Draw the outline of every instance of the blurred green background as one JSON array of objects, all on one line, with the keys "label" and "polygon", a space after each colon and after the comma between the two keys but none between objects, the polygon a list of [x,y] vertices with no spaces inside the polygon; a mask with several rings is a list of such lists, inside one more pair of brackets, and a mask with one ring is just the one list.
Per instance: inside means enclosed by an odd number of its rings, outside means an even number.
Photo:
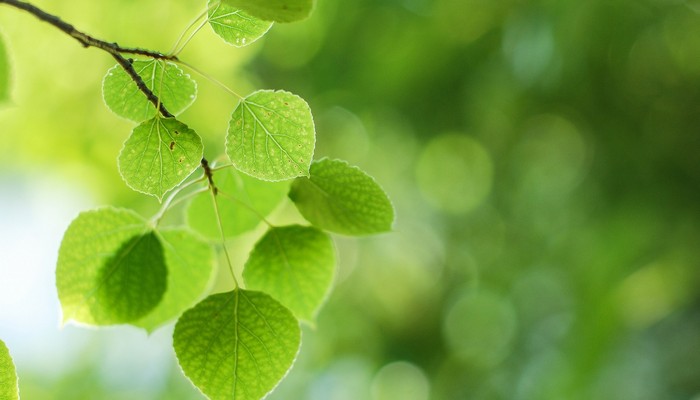
[{"label": "blurred green background", "polygon": [[[205,27],[180,56],[243,94],[264,88],[287,89],[307,99],[314,113],[318,134],[316,155],[345,159],[371,173],[388,190],[398,212],[395,233],[359,239],[335,237],[341,262],[335,288],[315,327],[304,327],[302,352],[292,371],[269,398],[323,400],[582,399],[651,400],[700,399],[700,2],[696,0],[319,0],[313,16],[304,22],[274,26],[265,38],[242,50],[227,46]],[[100,97],[101,78],[114,61],[98,50],[86,50],[53,28],[9,7],[1,6],[0,29],[13,62],[13,105],[0,109],[0,333],[16,359],[24,399],[201,399],[180,374],[170,347],[170,326],[151,336],[132,328],[93,330],[72,326],[58,328],[60,313],[53,284],[54,262],[62,232],[78,211],[101,204],[132,207],[149,216],[159,206],[155,200],[129,191],[118,175],[116,157],[132,125],[108,112]],[[38,0],[34,3],[100,38],[167,52],[187,23],[205,7],[201,2],[140,0],[70,1]],[[222,154],[224,132],[237,99],[194,74],[199,83],[199,100],[180,118],[204,137],[208,159]],[[253,236],[232,245],[243,262]]]}]

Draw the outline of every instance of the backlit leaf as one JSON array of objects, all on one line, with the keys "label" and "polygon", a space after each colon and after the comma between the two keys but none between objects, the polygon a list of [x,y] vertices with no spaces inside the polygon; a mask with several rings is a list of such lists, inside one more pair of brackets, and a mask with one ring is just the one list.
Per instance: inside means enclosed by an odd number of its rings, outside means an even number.
[{"label": "backlit leaf", "polygon": [[210,7],[208,21],[214,32],[228,43],[238,47],[245,46],[252,43],[264,35],[272,25],[272,22],[264,21],[254,17],[239,9],[224,3],[219,3],[214,5],[215,1],[210,1],[209,6]]},{"label": "backlit leaf", "polygon": [[332,283],[335,270],[335,253],[331,239],[327,234],[313,227],[291,226],[271,228],[255,246],[245,266],[243,274],[247,288],[266,292],[286,306],[300,319],[313,320],[319,308],[325,299]]},{"label": "backlit leaf", "polygon": [[10,98],[10,70],[7,52],[2,37],[0,37],[0,104],[7,102]]},{"label": "backlit leaf", "polygon": [[161,200],[164,194],[178,185],[200,165],[203,153],[203,146],[200,136],[184,124],[172,118],[164,118],[156,117],[137,126],[124,144],[118,158],[119,169],[122,176],[127,185],[136,191],[154,196]]},{"label": "backlit leaf", "polygon": [[383,232],[391,230],[394,218],[394,209],[387,195],[374,179],[356,167],[350,166],[345,161],[337,160],[323,159],[312,163],[310,170],[310,176],[306,178],[298,178],[293,183],[289,195],[303,216],[314,225],[326,230],[338,233],[352,235],[362,235]]},{"label": "backlit leaf", "polygon": [[237,289],[231,292],[212,295],[193,308],[184,313],[177,323],[173,336],[173,345],[180,365],[184,373],[201,392],[211,399],[259,400],[272,390],[286,374],[295,360],[300,344],[300,330],[298,322],[290,311],[266,294],[259,292]]},{"label": "backlit leaf", "polygon": [[[132,63],[135,70],[143,80],[146,85],[160,100],[170,113],[176,115],[188,108],[196,98],[197,90],[196,82],[176,65],[172,63],[159,60],[149,60],[145,61],[137,60]],[[103,97],[106,104],[113,112],[120,116],[137,122],[141,122],[154,117],[158,114],[154,106],[138,88],[134,82],[121,66],[117,65],[108,71],[103,81]]]},{"label": "backlit leaf", "polygon": [[255,92],[242,100],[232,114],[226,141],[226,152],[236,168],[250,175],[263,180],[274,181],[286,180],[300,176],[307,176],[315,145],[315,131],[313,119],[308,104],[301,98],[288,92],[280,91],[263,90]]},{"label": "backlit leaf", "polygon": [[211,283],[214,270],[214,254],[211,246],[196,235],[185,229],[177,228],[161,231],[158,235],[162,245],[168,271],[166,292],[157,307],[143,318],[133,323],[150,331],[174,319],[201,299]]},{"label": "backlit leaf", "polygon": [[112,208],[102,208],[81,213],[68,227],[61,243],[56,271],[56,282],[63,313],[64,322],[69,320],[96,325],[107,325],[131,322],[145,315],[156,307],[161,300],[166,288],[167,271],[162,246],[156,235],[146,227],[146,222],[138,215],[128,210]]},{"label": "backlit leaf", "polygon": [[223,2],[240,9],[244,10],[248,13],[262,20],[280,22],[290,22],[300,20],[309,16],[313,8],[313,0],[223,0]]},{"label": "backlit leaf", "polygon": [[15,400],[19,399],[18,379],[16,374],[16,370],[8,349],[3,341],[0,339],[0,399],[5,400]]},{"label": "backlit leaf", "polygon": [[[257,179],[237,171],[232,168],[215,172],[215,183],[219,190],[218,205],[225,237],[229,238],[253,229],[261,223],[261,216],[267,216],[284,199],[289,188],[289,182],[268,182]],[[209,239],[216,240],[220,239],[220,234],[210,192],[204,192],[194,198],[187,210],[187,219],[188,225]]]}]

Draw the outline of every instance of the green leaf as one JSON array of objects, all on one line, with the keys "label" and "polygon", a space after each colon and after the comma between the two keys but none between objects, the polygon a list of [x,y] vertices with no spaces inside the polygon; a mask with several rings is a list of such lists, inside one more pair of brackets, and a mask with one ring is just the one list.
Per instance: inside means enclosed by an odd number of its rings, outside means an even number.
[{"label": "green leaf", "polygon": [[163,118],[157,117],[142,123],[134,129],[129,137],[125,142],[118,158],[119,169],[122,177],[129,187],[139,192],[155,196],[160,201],[165,193],[174,188],[190,175],[200,164],[203,153],[202,141],[197,133],[173,118]]},{"label": "green leaf", "polygon": [[156,307],[161,300],[166,288],[167,271],[162,246],[155,234],[146,227],[146,222],[138,215],[128,210],[108,208],[81,213],[70,225],[65,233],[60,247],[56,272],[56,279],[59,299],[62,305],[64,322],[70,320],[93,325],[107,325],[131,322],[145,315]]},{"label": "green leaf", "polygon": [[223,2],[242,10],[258,18],[266,21],[285,22],[291,22],[303,19],[309,16],[313,8],[313,0],[223,0]]},{"label": "green leaf", "polygon": [[[215,172],[215,182],[219,191],[218,202],[219,211],[225,236],[229,238],[253,229],[261,223],[261,216],[268,216],[284,198],[289,189],[289,182],[265,182],[229,168],[230,169]],[[187,208],[187,221],[188,225],[209,239],[216,240],[220,239],[218,224],[210,193],[206,192],[195,197]]]},{"label": "green leaf", "polygon": [[309,178],[298,178],[293,182],[289,195],[303,216],[314,225],[326,230],[347,235],[362,235],[390,231],[394,220],[394,209],[387,195],[374,179],[356,167],[348,165],[345,161],[324,159],[312,163]]},{"label": "green leaf", "polygon": [[3,341],[0,339],[0,399],[5,400],[18,400],[19,396],[18,379],[16,374],[16,370],[8,349]]},{"label": "green leaf", "polygon": [[180,365],[184,373],[201,392],[211,399],[259,400],[273,389],[285,375],[295,360],[300,344],[300,328],[298,322],[289,310],[264,293],[238,289],[231,292],[212,295],[183,314],[176,325],[173,337],[173,345]]},{"label": "green leaf", "polygon": [[[170,113],[175,115],[179,114],[191,105],[196,98],[197,90],[196,82],[187,74],[175,64],[160,60],[136,61],[132,64],[135,70],[141,77],[148,88],[157,96]],[[108,71],[103,81],[103,97],[106,104],[114,113],[124,118],[139,122],[152,118],[159,114],[154,106],[138,88],[136,84],[120,65],[116,65]]]},{"label": "green leaf", "polygon": [[10,70],[8,58],[5,45],[1,36],[0,38],[0,104],[4,103],[10,100]]},{"label": "green leaf", "polygon": [[242,47],[252,43],[264,35],[272,26],[272,22],[267,21],[263,21],[252,16],[239,9],[223,3],[214,4],[215,0],[209,2],[209,12],[208,21],[214,32],[228,43],[238,47]]},{"label": "green leaf", "polygon": [[327,234],[313,227],[291,226],[271,228],[255,246],[245,266],[243,274],[247,288],[266,292],[286,306],[299,318],[312,321],[327,295],[333,280],[335,269],[335,253],[331,239]]},{"label": "green leaf", "polygon": [[163,246],[165,261],[168,269],[167,282],[167,289],[161,301],[155,309],[144,317],[132,324],[152,331],[164,324],[174,319],[201,299],[212,281],[214,269],[214,254],[211,246],[196,235],[185,229],[175,228],[159,232],[159,238]]},{"label": "green leaf", "polygon": [[315,130],[312,116],[308,104],[301,98],[288,92],[280,91],[263,90],[255,92],[242,100],[234,111],[230,121],[226,144],[226,152],[236,168],[250,175],[263,180],[274,181],[286,180],[300,176],[307,176],[315,145]]}]

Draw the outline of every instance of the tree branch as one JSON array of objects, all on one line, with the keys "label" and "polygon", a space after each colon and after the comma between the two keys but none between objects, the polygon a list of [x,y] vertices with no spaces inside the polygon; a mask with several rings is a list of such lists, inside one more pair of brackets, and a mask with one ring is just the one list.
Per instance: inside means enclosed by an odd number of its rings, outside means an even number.
[{"label": "tree branch", "polygon": [[0,4],[5,4],[26,11],[41,20],[50,24],[75,39],[84,47],[94,47],[102,50],[110,54],[126,72],[136,84],[138,88],[147,98],[160,112],[165,117],[174,117],[165,107],[154,93],[148,88],[143,80],[133,68],[132,61],[124,57],[123,54],[134,54],[162,60],[178,61],[177,55],[167,55],[160,52],[137,48],[122,47],[112,41],[112,43],[97,39],[85,33],[78,30],[72,25],[62,20],[56,16],[48,13],[31,4],[18,0],[0,0]]}]

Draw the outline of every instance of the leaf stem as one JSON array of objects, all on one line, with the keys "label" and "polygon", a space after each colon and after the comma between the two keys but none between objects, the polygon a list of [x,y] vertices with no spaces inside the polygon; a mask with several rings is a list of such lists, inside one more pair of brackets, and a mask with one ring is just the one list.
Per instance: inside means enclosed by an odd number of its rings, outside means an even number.
[{"label": "leaf stem", "polygon": [[150,223],[153,227],[157,227],[160,221],[164,215],[171,207],[189,197],[195,194],[200,193],[207,189],[202,190],[198,190],[193,192],[174,202],[173,201],[177,195],[187,188],[195,184],[202,182],[207,178],[203,175],[196,179],[186,183],[181,186],[173,191],[162,205],[158,212],[151,218]]},{"label": "leaf stem", "polygon": [[212,172],[216,172],[222,170],[233,167],[233,164],[227,164],[219,166],[218,166],[211,169]]},{"label": "leaf stem", "polygon": [[243,101],[244,97],[240,95],[231,89],[220,81],[205,73],[193,66],[179,59],[178,58],[175,62],[186,67],[190,69],[199,75],[203,77],[239,99]]},{"label": "leaf stem", "polygon": [[5,4],[25,11],[31,14],[40,20],[48,23],[75,39],[85,48],[92,47],[102,50],[110,54],[127,73],[136,84],[138,88],[156,107],[164,117],[174,117],[160,102],[158,98],[146,85],[143,80],[134,69],[131,60],[124,57],[123,54],[134,54],[162,60],[178,61],[177,55],[170,55],[155,51],[139,48],[122,47],[115,42],[109,42],[98,39],[81,31],[77,30],[74,26],[62,20],[57,16],[48,13],[29,3],[18,0],[0,0],[0,4]]},{"label": "leaf stem", "polygon": [[210,191],[215,212],[217,220],[217,223],[221,239],[221,242],[226,259],[229,269],[231,275],[233,279],[235,287],[234,289],[238,289],[240,286],[234,272],[234,270],[228,250],[226,244],[226,239],[225,234],[223,228],[220,212],[218,205],[217,198],[217,194],[214,189],[210,187]]},{"label": "leaf stem", "polygon": [[230,200],[239,204],[253,213],[263,222],[271,228],[275,226],[267,220],[264,215],[261,214],[256,210],[252,207],[241,200],[227,193],[223,192],[220,189],[217,193],[223,196]]},{"label": "leaf stem", "polygon": [[[209,6],[188,24],[186,28],[181,33],[168,54],[175,56],[180,53],[184,47],[180,45],[187,32],[191,30],[201,19],[208,15],[209,11],[214,7],[212,6],[218,6],[220,2],[216,2],[216,4]],[[179,47],[180,51],[176,51]]]},{"label": "leaf stem", "polygon": [[177,57],[184,49],[199,31],[204,27],[207,22],[206,18],[204,21],[200,22],[199,26],[191,33],[188,37],[173,54],[173,56]]}]

